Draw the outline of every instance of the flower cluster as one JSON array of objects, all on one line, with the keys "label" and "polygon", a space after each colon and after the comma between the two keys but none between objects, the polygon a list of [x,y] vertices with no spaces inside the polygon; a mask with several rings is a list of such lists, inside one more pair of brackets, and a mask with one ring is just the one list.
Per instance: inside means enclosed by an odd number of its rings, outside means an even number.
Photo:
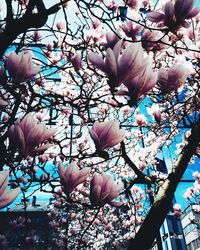
[{"label": "flower cluster", "polygon": [[174,1],[169,1],[163,6],[162,11],[154,11],[148,14],[147,17],[151,22],[160,23],[161,23],[165,26],[166,26],[171,30],[176,30],[182,27],[188,28],[189,24],[186,20],[188,20],[194,17],[200,12],[200,8],[197,7],[193,8],[194,1],[192,0],[178,0]]},{"label": "flower cluster", "polygon": [[[93,206],[103,206],[108,203],[109,204],[113,206],[119,206],[123,204],[119,202],[114,202],[113,200],[118,197],[122,188],[122,186],[118,184],[113,180],[112,176],[103,173],[101,174],[95,174],[92,179],[90,185],[90,196],[89,194],[90,201]],[[88,169],[84,169],[80,170],[75,162],[73,162],[65,169],[62,163],[59,164],[59,168],[58,172],[61,180],[61,184],[63,185],[63,190],[68,197],[72,191],[80,184],[84,182],[85,182],[89,175],[89,171]]]},{"label": "flower cluster", "polygon": [[109,80],[108,83],[112,91],[123,83],[127,87],[128,91],[122,92],[120,93],[129,95],[133,101],[133,105],[145,94],[154,87],[157,81],[157,73],[152,70],[152,67],[147,57],[144,56],[144,52],[140,43],[130,44],[121,54],[122,46],[122,39],[116,43],[113,49],[107,48],[105,60],[100,56],[94,53],[89,53],[89,59],[92,64],[106,74]]}]

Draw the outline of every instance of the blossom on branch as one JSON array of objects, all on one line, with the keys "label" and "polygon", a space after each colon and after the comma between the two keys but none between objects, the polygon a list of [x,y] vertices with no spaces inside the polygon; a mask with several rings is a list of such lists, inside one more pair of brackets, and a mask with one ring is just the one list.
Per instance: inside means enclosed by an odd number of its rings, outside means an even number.
[{"label": "blossom on branch", "polygon": [[37,66],[33,67],[32,64],[32,55],[30,51],[23,51],[18,54],[14,53],[16,52],[11,52],[8,57],[7,60],[7,68],[8,72],[14,83],[21,83],[32,79],[40,70],[40,66]]},{"label": "blossom on branch", "polygon": [[121,129],[119,129],[119,122],[116,120],[112,120],[110,121],[104,122],[100,122],[96,121],[93,126],[92,129],[89,130],[91,138],[92,138],[95,144],[97,151],[102,151],[108,148],[110,148],[116,145],[121,142],[124,138],[125,134],[125,130]]},{"label": "blossom on branch", "polygon": [[70,59],[73,66],[76,71],[79,71],[81,69],[82,65],[82,59],[80,55],[81,54],[76,53],[78,54],[76,54],[72,56],[71,57]]},{"label": "blossom on branch", "polygon": [[18,187],[13,190],[9,190],[7,187],[8,185],[9,175],[9,171],[1,171],[0,174],[0,208],[3,208],[7,206],[13,202],[16,198],[18,195],[20,191],[20,188]]},{"label": "blossom on branch", "polygon": [[63,164],[61,162],[59,165],[58,172],[61,179],[61,182],[64,187],[64,192],[68,195],[80,184],[86,181],[87,178],[89,174],[89,169],[84,169],[80,170],[75,162],[73,162],[65,169]]},{"label": "blossom on branch", "polygon": [[[25,116],[25,117],[21,119],[19,118],[9,129],[9,135],[10,145],[12,146],[16,146],[18,149],[21,156],[24,157],[31,154],[41,154],[51,146],[52,144],[47,143],[47,140],[51,138],[55,133],[55,129],[51,128],[47,129],[45,124],[38,124],[32,115],[31,116],[30,114]],[[45,143],[42,145],[39,144]],[[39,145],[41,146],[37,147]]]},{"label": "blossom on branch", "polygon": [[158,77],[158,76],[157,72],[152,70],[152,68],[149,63],[146,68],[143,70],[141,72],[138,76],[132,78],[126,81],[125,81],[124,85],[128,88],[128,94],[131,98],[131,102],[132,104],[136,104],[138,100],[139,100],[156,85]]},{"label": "blossom on branch", "polygon": [[135,24],[135,23],[129,20],[127,21],[123,24],[122,29],[127,37],[132,37],[130,38],[136,39],[136,37],[141,31],[141,26],[139,24]]},{"label": "blossom on branch", "polygon": [[172,68],[167,69],[161,68],[159,72],[158,78],[158,82],[161,89],[164,93],[168,93],[174,90],[177,90],[186,80],[189,75],[189,70],[184,65],[180,64],[176,64],[171,67]]},{"label": "blossom on branch", "polygon": [[157,123],[160,123],[161,121],[162,116],[161,111],[161,109],[159,105],[157,104],[153,104],[151,108],[148,108],[147,106],[147,112],[151,115],[153,116]]},{"label": "blossom on branch", "polygon": [[182,213],[181,210],[181,206],[180,205],[176,203],[177,204],[174,204],[173,208],[174,212],[174,216],[178,217],[179,218],[180,218]]},{"label": "blossom on branch", "polygon": [[151,22],[160,23],[172,30],[176,30],[182,27],[188,28],[189,26],[188,22],[186,20],[190,19],[194,17],[200,12],[200,8],[197,7],[193,8],[194,0],[176,0],[175,2],[171,1],[168,2],[163,6],[162,11],[154,11],[148,14],[147,17]]},{"label": "blossom on branch", "polygon": [[116,206],[121,205],[121,202],[114,202],[113,200],[118,197],[121,191],[122,187],[122,186],[118,184],[113,180],[112,176],[108,175],[104,173],[100,174],[95,173],[91,181],[90,188],[90,200],[92,205],[95,206],[103,206],[108,203],[108,204]]},{"label": "blossom on branch", "polygon": [[109,84],[111,88],[113,90],[122,83],[131,79],[132,78],[137,76],[146,65],[147,62],[144,58],[144,53],[141,44],[139,43],[130,44],[124,51],[120,54],[122,47],[122,40],[120,40],[114,47],[113,49],[109,48],[107,49],[106,53],[105,60],[100,56],[95,53],[91,52],[88,57],[90,62],[96,67],[102,71],[106,74],[109,80]]}]

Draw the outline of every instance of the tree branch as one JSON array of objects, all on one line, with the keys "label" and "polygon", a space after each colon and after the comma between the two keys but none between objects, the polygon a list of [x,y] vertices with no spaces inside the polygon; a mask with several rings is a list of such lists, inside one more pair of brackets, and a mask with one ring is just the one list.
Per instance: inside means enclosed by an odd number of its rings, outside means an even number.
[{"label": "tree branch", "polygon": [[145,184],[149,183],[151,184],[156,182],[157,178],[146,175],[138,169],[136,165],[132,162],[128,155],[127,155],[124,142],[121,142],[122,156],[123,157],[125,161],[135,173],[137,176],[135,183],[147,183]]},{"label": "tree branch", "polygon": [[13,20],[13,16],[12,5],[12,0],[6,0],[7,9],[7,13],[6,20],[8,26]]},{"label": "tree branch", "polygon": [[186,169],[191,158],[195,153],[200,141],[200,118],[197,124],[192,130],[190,136],[188,139],[187,143],[178,159],[173,168],[172,174],[171,172],[168,177],[160,187],[158,193],[157,197],[150,210],[142,225],[139,230],[134,239],[130,240],[129,250],[134,249],[139,249],[146,250],[150,249],[156,236],[156,235],[164,221],[165,218],[170,208],[171,203],[174,196],[174,193]]},{"label": "tree branch", "polygon": [[[43,26],[44,26],[47,21],[49,15],[56,13],[60,8],[61,5],[69,1],[70,0],[61,1],[61,2],[54,5],[48,9],[46,9],[43,0],[30,0],[25,14],[20,18],[16,20],[17,19],[13,19],[12,8],[12,0],[6,0],[7,6],[7,20],[6,27],[3,33],[0,34],[0,59],[2,58],[6,50],[12,43],[20,34],[25,32],[30,28],[39,28]],[[37,9],[37,13],[32,13],[32,12],[35,7]]]}]

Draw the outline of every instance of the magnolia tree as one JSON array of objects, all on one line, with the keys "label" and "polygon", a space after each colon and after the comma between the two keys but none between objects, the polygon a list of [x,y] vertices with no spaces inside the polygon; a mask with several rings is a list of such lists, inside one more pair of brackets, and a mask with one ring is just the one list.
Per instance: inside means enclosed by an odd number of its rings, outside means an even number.
[{"label": "magnolia tree", "polygon": [[[189,164],[197,164],[199,155],[200,127],[199,106],[200,38],[199,34],[200,24],[199,8],[194,6],[194,0],[150,1],[143,0],[112,1],[96,0],[86,1],[4,0],[1,7],[0,55],[1,59],[0,82],[0,134],[0,168],[0,207],[5,208],[18,197],[27,198],[39,192],[54,196],[54,206],[49,212],[49,233],[51,237],[47,243],[50,249],[150,249],[156,240],[159,249],[162,249],[159,230],[170,208],[174,193]],[[189,200],[196,199],[200,191],[200,173],[194,172],[196,181],[193,187],[187,190],[185,196]],[[10,222],[10,227],[21,228],[32,227],[25,211],[24,216]],[[161,154],[169,158],[170,152],[172,160],[167,162],[168,174],[157,171],[158,159]],[[35,235],[22,234],[23,248],[38,242],[36,231]],[[178,204],[174,206],[174,216],[180,216],[181,210]],[[6,247],[6,236],[1,232],[2,247]]]}]

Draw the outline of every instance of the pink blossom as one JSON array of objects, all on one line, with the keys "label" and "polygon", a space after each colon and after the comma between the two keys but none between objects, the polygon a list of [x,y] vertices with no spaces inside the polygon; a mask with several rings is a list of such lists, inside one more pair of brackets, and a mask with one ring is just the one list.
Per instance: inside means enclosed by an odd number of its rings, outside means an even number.
[{"label": "pink blossom", "polygon": [[18,195],[20,191],[20,189],[19,187],[12,190],[7,189],[9,177],[9,171],[1,171],[0,174],[0,208],[3,208],[7,206],[15,200]]},{"label": "pink blossom", "polygon": [[42,36],[37,29],[36,32],[35,30],[33,36],[32,36],[34,41],[37,42],[41,40]]},{"label": "pink blossom", "polygon": [[136,125],[141,126],[145,126],[147,124],[147,120],[145,115],[143,114],[140,114],[136,115],[135,119],[136,117],[135,123]]},{"label": "pink blossom", "polygon": [[60,31],[60,30],[64,30],[65,28],[65,22],[63,21],[58,21],[56,24],[57,29]]},{"label": "pink blossom", "polygon": [[174,1],[170,1],[165,4],[162,9],[162,11],[154,11],[148,14],[147,17],[151,22],[160,23],[172,30],[176,30],[182,27],[188,28],[189,24],[186,20],[190,19],[194,17],[199,13],[200,9],[200,8],[197,7],[193,8],[194,0],[178,0]]},{"label": "pink blossom", "polygon": [[68,195],[80,184],[86,181],[87,178],[89,174],[89,169],[83,168],[85,169],[80,170],[75,162],[73,162],[65,169],[63,164],[61,162],[59,165],[58,172],[61,179],[61,182],[64,187],[64,192]]},{"label": "pink blossom", "polygon": [[110,121],[104,122],[100,122],[96,121],[93,126],[92,129],[89,130],[91,138],[92,138],[95,144],[97,150],[102,151],[105,149],[115,146],[123,140],[125,135],[125,131],[123,129],[119,129],[119,122],[116,120],[112,120]]},{"label": "pink blossom", "polygon": [[100,27],[102,23],[97,19],[96,20],[92,22],[92,28],[95,29],[100,28]]},{"label": "pink blossom", "polygon": [[70,58],[72,59],[70,59],[72,64],[76,71],[79,71],[82,65],[82,60],[80,54],[75,54],[75,55]]},{"label": "pink blossom", "polygon": [[122,27],[122,29],[127,37],[131,37],[131,38],[135,39],[137,35],[141,32],[141,26],[137,24],[136,25],[133,21],[127,20],[129,21],[126,21]]},{"label": "pink blossom", "polygon": [[114,33],[110,31],[107,31],[106,34],[105,39],[106,37],[106,43],[103,44],[104,48],[109,48],[113,49],[117,42],[120,40],[118,36]]},{"label": "pink blossom", "polygon": [[196,172],[193,172],[193,177],[196,179],[200,179],[200,173],[198,171],[194,171]]},{"label": "pink blossom", "polygon": [[181,211],[181,207],[180,204],[176,203],[175,205],[174,203],[173,209],[176,210]]},{"label": "pink blossom", "polygon": [[103,206],[108,203],[115,206],[120,205],[121,205],[121,203],[117,204],[115,201],[113,204],[113,200],[118,197],[122,188],[119,184],[117,185],[111,176],[104,173],[100,174],[95,173],[91,181],[90,190],[90,200],[92,205],[95,206]]},{"label": "pink blossom", "polygon": [[117,3],[113,0],[112,0],[108,6],[108,8],[107,6],[108,10],[110,10],[114,12],[116,12],[117,11],[119,6],[117,5],[119,4],[115,4]]},{"label": "pink blossom", "polygon": [[[128,89],[128,94],[131,98],[131,103],[136,104],[138,100],[139,100],[156,85],[158,76],[157,72],[153,71],[150,65],[152,64],[148,64],[145,69],[140,72],[137,76],[125,81],[124,84]],[[124,94],[126,94],[125,91]]]},{"label": "pink blossom", "polygon": [[190,200],[194,195],[194,189],[192,188],[187,188],[186,192],[183,194],[183,197],[187,199],[188,200]]},{"label": "pink blossom", "polygon": [[180,205],[176,203],[176,205],[175,203],[173,207],[174,211],[174,216],[178,217],[179,218],[180,218],[182,213],[181,210],[181,206]]},{"label": "pink blossom", "polygon": [[102,71],[107,75],[111,89],[113,89],[118,86],[122,83],[131,79],[132,78],[137,76],[146,65],[146,60],[144,59],[144,55],[143,50],[140,43],[131,44],[120,54],[122,42],[122,40],[120,40],[114,47],[113,49],[108,48],[106,52],[106,55],[105,60],[100,56],[95,53],[90,53],[88,58],[93,65]]},{"label": "pink blossom", "polygon": [[124,1],[130,8],[135,9],[138,7],[138,0],[124,0]]},{"label": "pink blossom", "polygon": [[187,77],[188,77],[189,73],[188,69],[183,65],[181,64],[176,64],[167,70],[163,68],[160,69],[158,77],[158,82],[161,89],[164,93],[167,93],[171,91],[176,90],[185,82]]},{"label": "pink blossom", "polygon": [[24,82],[33,78],[40,70],[40,66],[37,66],[33,67],[32,64],[32,55],[30,51],[23,51],[18,54],[14,53],[16,52],[11,52],[8,57],[7,60],[7,66],[8,72],[14,83],[19,83]]},{"label": "pink blossom", "polygon": [[166,44],[168,41],[166,36],[163,37],[163,34],[161,32],[151,31],[144,31],[141,38],[142,42],[142,46],[147,52],[152,51],[154,52],[161,51],[166,48],[165,42]]},{"label": "pink blossom", "polygon": [[161,109],[158,104],[153,104],[151,108],[147,108],[148,113],[153,116],[157,123],[160,123],[161,121],[161,110],[160,112]]},{"label": "pink blossom", "polygon": [[[29,114],[25,116],[25,117],[21,119],[19,118],[9,129],[9,134],[10,144],[17,147],[21,156],[25,157],[30,154],[43,154],[44,151],[48,149],[48,148],[52,145],[47,143],[47,140],[55,134],[55,129],[51,128],[47,129],[45,125],[46,124],[37,124],[37,123],[33,116]],[[38,147],[36,146],[43,143],[45,143],[44,144]]]}]

